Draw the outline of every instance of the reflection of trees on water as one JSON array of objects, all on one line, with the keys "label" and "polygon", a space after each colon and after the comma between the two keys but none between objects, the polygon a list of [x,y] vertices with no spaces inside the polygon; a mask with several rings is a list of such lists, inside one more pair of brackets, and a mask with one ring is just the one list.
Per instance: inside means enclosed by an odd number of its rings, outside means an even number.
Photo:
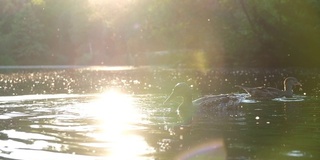
[{"label": "reflection of trees on water", "polygon": [[[319,146],[314,137],[314,133],[319,131],[319,122],[317,118],[318,113],[311,113],[312,107],[318,102],[306,103],[305,101],[299,102],[291,102],[265,101],[264,102],[248,103],[244,103],[239,110],[224,112],[207,112],[198,117],[194,117],[192,123],[188,125],[181,124],[181,120],[178,115],[170,114],[171,120],[163,125],[158,125],[154,128],[158,134],[151,136],[154,142],[149,144],[157,149],[159,156],[167,157],[192,156],[213,156],[217,155],[232,158],[242,157],[245,158],[283,158],[289,155],[298,153],[304,156],[309,156],[315,153],[314,147]],[[145,140],[149,141],[148,136]]]},{"label": "reflection of trees on water", "polygon": [[170,114],[171,117],[176,116],[171,119],[171,123],[165,124],[163,126],[159,126],[158,130],[161,132],[161,136],[154,136],[158,138],[156,143],[151,146],[157,145],[155,147],[159,153],[162,153],[166,156],[170,155],[170,157],[182,158],[201,157],[205,158],[212,157],[220,157],[225,160],[227,150],[226,149],[228,145],[228,137],[226,133],[234,131],[236,123],[232,123],[231,121],[243,121],[243,112],[239,110],[237,111],[215,112],[204,112],[200,114],[195,116],[189,124],[184,124],[182,119],[177,115]]},{"label": "reflection of trees on water", "polygon": [[[314,117],[314,113],[310,113],[310,109],[307,105],[313,106],[312,104],[304,102],[285,102],[287,103],[279,102],[266,101],[250,104],[244,104],[246,115],[246,125],[241,128],[236,129],[240,136],[239,139],[234,139],[235,135],[230,141],[231,145],[229,146],[231,151],[230,153],[237,153],[232,151],[242,150],[255,158],[283,158],[287,156],[287,154],[294,150],[304,152],[303,156],[309,156],[313,152],[311,148],[320,146],[310,137],[314,136],[315,126],[319,124]],[[235,154],[234,156],[240,156]],[[305,152],[310,151],[311,153]]]}]

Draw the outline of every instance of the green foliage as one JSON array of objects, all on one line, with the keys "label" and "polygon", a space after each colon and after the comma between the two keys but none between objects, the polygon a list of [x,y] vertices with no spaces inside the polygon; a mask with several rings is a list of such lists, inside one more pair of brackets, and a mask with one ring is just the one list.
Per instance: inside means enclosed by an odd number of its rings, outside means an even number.
[{"label": "green foliage", "polygon": [[[206,62],[205,66],[262,66],[266,67],[275,66],[320,66],[318,53],[320,49],[319,41],[320,37],[320,2],[316,0],[205,0],[198,1],[192,0],[177,1],[173,0],[141,0],[137,1],[127,0],[118,1],[110,0],[27,0],[23,1],[17,0],[2,0],[0,4],[0,53],[18,64],[127,64],[129,55],[137,55],[135,57],[140,57],[145,54],[166,50],[170,52],[177,50],[191,50],[195,57],[199,57],[197,53],[205,53]],[[172,55],[172,59],[178,58],[175,63],[190,59],[187,53],[183,59],[180,54],[176,56]],[[194,66],[204,66],[199,63]]]},{"label": "green foliage", "polygon": [[13,1],[4,4],[4,10],[7,15],[4,15],[4,20],[2,24],[3,28],[1,30],[0,34],[2,35],[0,49],[2,53],[4,58],[2,61],[6,60],[11,61],[4,64],[10,64],[12,60],[16,61],[20,64],[24,64],[35,63],[40,57],[45,55],[47,49],[45,44],[43,42],[44,35],[42,31],[43,27],[41,23],[38,19],[34,11],[34,7],[30,4],[25,3],[22,1]]},{"label": "green foliage", "polygon": [[17,64],[13,58],[7,54],[1,54],[0,57],[0,64],[3,65],[16,65]]}]

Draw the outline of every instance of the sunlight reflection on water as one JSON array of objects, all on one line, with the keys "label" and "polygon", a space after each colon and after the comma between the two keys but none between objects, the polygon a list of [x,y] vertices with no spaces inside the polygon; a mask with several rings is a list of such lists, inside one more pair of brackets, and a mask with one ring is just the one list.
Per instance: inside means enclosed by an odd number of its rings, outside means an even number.
[{"label": "sunlight reflection on water", "polygon": [[[281,159],[318,157],[319,140],[319,75],[314,80],[314,72],[308,77],[305,73],[281,71],[274,72],[274,76],[267,72],[245,71],[212,70],[205,73],[192,70],[175,70],[126,67],[103,68],[83,66],[69,69],[45,70],[15,70],[5,71],[0,76],[1,95],[0,100],[0,158],[31,160],[54,159],[86,159],[162,159],[208,157],[221,157],[221,159]],[[232,93],[238,94],[241,90],[234,88],[235,83],[252,86],[264,85],[280,87],[284,76],[297,75],[304,85],[303,96],[296,96],[292,98],[282,98],[269,101],[257,101],[249,98],[243,101],[239,110],[222,112],[207,113],[195,118],[191,127],[180,129],[180,120],[175,111],[181,101],[178,99],[169,105],[162,105],[175,82],[186,81],[193,86],[194,96],[201,96],[209,94]],[[302,95],[301,91],[295,90],[295,94]]]},{"label": "sunlight reflection on water", "polygon": [[[155,152],[154,147],[149,146],[144,137],[139,132],[148,129],[140,125],[143,121],[145,115],[141,112],[140,103],[137,98],[132,95],[125,94],[115,89],[111,89],[101,94],[78,95],[74,95],[36,95],[3,97],[3,99],[7,98],[7,102],[4,101],[4,106],[10,105],[22,102],[24,103],[41,104],[41,106],[32,106],[23,109],[33,111],[32,115],[22,113],[16,111],[5,113],[0,118],[9,120],[16,117],[21,117],[33,123],[28,125],[36,133],[29,133],[18,130],[2,130],[1,134],[10,136],[7,138],[3,137],[3,141],[0,139],[0,157],[8,157],[16,159],[24,159],[23,154],[36,152],[36,154],[46,155],[53,159],[61,159],[61,157],[75,159],[81,158],[106,159],[140,159]],[[81,150],[75,150],[69,154],[64,153],[56,154],[53,152],[70,152],[70,149],[79,146]],[[51,104],[53,99],[56,103],[51,107],[47,103]],[[29,148],[29,153],[22,148]],[[16,106],[18,111],[22,107]],[[35,103],[42,100],[43,103]],[[38,159],[32,156],[31,159]],[[90,156],[88,155],[94,155],[99,157]],[[73,103],[75,99],[77,103]]]},{"label": "sunlight reflection on water", "polygon": [[[137,108],[135,104],[135,100],[132,96],[124,94],[116,90],[110,90],[100,95],[94,102],[88,105],[88,110],[84,110],[84,113],[92,116],[98,119],[99,127],[101,131],[93,133],[88,133],[87,136],[92,137],[96,139],[101,142],[105,143],[101,146],[108,148],[108,153],[106,153],[106,158],[117,159],[133,159],[138,158],[143,155],[154,152],[154,149],[148,145],[144,138],[134,133],[137,128],[135,125],[141,121],[141,114]],[[96,147],[96,144],[92,144]]]}]

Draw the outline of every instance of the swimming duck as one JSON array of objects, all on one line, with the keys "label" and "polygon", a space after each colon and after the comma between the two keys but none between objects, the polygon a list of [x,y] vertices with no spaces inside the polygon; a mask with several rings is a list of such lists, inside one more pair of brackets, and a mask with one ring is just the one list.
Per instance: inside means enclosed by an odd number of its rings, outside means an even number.
[{"label": "swimming duck", "polygon": [[185,83],[183,82],[181,83],[176,84],[168,98],[164,101],[164,104],[171,100],[172,98],[177,97],[183,97],[183,101],[179,106],[177,110],[178,115],[180,115],[180,117],[189,117],[193,115],[198,109],[208,110],[206,109],[213,110],[237,109],[239,103],[245,98],[243,95],[228,94],[214,95],[208,95],[192,101],[192,91],[190,87]]},{"label": "swimming duck", "polygon": [[238,87],[244,90],[254,99],[271,99],[284,97],[288,98],[292,98],[293,94],[293,86],[298,86],[296,85],[302,86],[302,85],[296,78],[292,77],[287,77],[284,81],[284,89],[282,90],[277,89],[277,88],[268,87],[262,86],[264,87],[255,87],[253,88],[236,85],[236,87]]}]

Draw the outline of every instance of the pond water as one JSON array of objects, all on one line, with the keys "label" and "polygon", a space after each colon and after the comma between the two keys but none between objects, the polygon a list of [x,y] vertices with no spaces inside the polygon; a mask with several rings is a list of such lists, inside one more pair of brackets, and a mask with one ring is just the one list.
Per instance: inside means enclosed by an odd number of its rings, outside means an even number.
[{"label": "pond water", "polygon": [[[315,69],[217,69],[207,70],[185,69],[174,69],[143,67],[138,68],[128,67],[76,67],[70,68],[58,67],[18,68],[1,68],[0,73],[0,159],[24,160],[89,159],[155,159],[159,160],[174,159],[228,159],[232,160],[261,159],[320,159],[320,102],[319,98],[320,86],[320,72]],[[282,82],[286,76],[293,76],[299,79],[303,86],[294,89],[296,96],[292,99],[278,99],[267,101],[244,100],[238,110],[208,112],[194,119],[191,125],[181,125],[180,120],[175,111],[182,99],[177,98],[164,106],[163,102],[170,93],[173,86],[178,82],[185,81],[193,88],[194,98],[209,94],[233,93],[238,94],[245,93],[234,85],[258,86],[264,85],[282,88]]]}]

